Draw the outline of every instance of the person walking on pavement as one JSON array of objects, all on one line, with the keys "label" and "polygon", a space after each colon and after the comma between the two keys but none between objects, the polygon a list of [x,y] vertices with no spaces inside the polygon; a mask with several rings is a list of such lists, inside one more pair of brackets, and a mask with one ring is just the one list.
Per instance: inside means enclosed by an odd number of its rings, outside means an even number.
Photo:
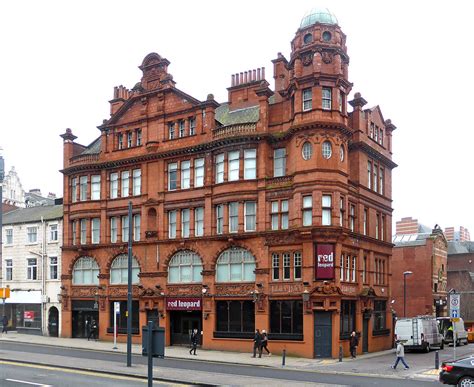
[{"label": "person walking on pavement", "polygon": [[3,327],[2,330],[2,334],[5,333],[7,333],[8,319],[8,318],[5,314],[2,319],[2,323]]},{"label": "person walking on pavement", "polygon": [[357,349],[359,341],[359,340],[355,331],[352,331],[350,339],[350,351],[351,357],[352,359],[356,358]]},{"label": "person walking on pavement", "polygon": [[89,341],[91,337],[96,341],[97,341],[97,334],[98,329],[97,324],[95,320],[96,319],[92,319],[90,326],[90,332],[88,337],[88,341]]},{"label": "person walking on pavement", "polygon": [[268,355],[271,356],[271,354],[268,348],[268,337],[266,331],[267,330],[262,330],[262,334],[261,349],[262,347],[261,351],[263,354],[263,349],[265,349]]},{"label": "person walking on pavement", "polygon": [[189,352],[191,356],[192,352],[194,352],[194,355],[196,355],[196,351],[199,340],[199,334],[197,329],[194,329],[191,335],[191,343],[192,347]]},{"label": "person walking on pavement", "polygon": [[261,358],[262,354],[262,337],[260,333],[259,329],[256,329],[254,337],[253,356],[251,357],[255,358],[257,349],[258,349],[259,354],[259,358]]},{"label": "person walking on pavement", "polygon": [[397,341],[396,355],[397,357],[395,364],[391,366],[392,369],[396,369],[397,366],[400,361],[403,363],[404,367],[405,370],[409,369],[409,367],[405,361],[404,356],[404,346],[402,342],[401,341]]}]

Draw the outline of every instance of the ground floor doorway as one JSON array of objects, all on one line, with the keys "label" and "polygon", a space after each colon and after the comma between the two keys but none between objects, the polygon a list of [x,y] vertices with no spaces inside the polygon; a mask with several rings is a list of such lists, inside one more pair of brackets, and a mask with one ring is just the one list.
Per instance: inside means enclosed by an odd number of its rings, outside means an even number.
[{"label": "ground floor doorway", "polygon": [[[194,329],[198,329],[199,335],[202,329],[202,311],[169,311],[170,316],[171,332],[171,345],[190,345],[190,340],[191,334]],[[199,339],[203,340],[202,339],[201,334]]]},{"label": "ground floor doorway", "polygon": [[97,326],[99,329],[99,314],[98,310],[94,306],[94,301],[72,301],[72,338],[88,338],[90,332],[91,326],[92,321],[95,320]]},{"label": "ground floor doorway", "polygon": [[369,323],[370,319],[364,316],[363,321],[362,343],[362,352],[367,354],[369,345],[368,346],[369,327]]},{"label": "ground floor doorway", "polygon": [[53,306],[49,309],[48,316],[48,330],[49,336],[54,337],[58,337],[59,329],[58,331],[59,325],[59,313],[57,308]]},{"label": "ground floor doorway", "polygon": [[314,358],[321,358],[332,357],[332,312],[314,312]]}]

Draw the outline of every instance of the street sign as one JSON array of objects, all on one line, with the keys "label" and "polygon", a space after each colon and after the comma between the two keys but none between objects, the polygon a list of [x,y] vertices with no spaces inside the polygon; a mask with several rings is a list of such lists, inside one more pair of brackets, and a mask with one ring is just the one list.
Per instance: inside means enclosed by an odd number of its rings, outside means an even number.
[{"label": "street sign", "polygon": [[452,318],[456,318],[460,317],[460,294],[455,293],[451,293],[453,294],[450,294],[450,317]]},{"label": "street sign", "polygon": [[114,302],[114,306],[115,314],[120,314],[120,302]]}]

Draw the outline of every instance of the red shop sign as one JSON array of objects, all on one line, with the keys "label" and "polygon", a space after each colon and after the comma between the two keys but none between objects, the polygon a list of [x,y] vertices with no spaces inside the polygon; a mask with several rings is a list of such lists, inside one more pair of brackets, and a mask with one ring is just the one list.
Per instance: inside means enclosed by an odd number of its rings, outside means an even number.
[{"label": "red shop sign", "polygon": [[24,311],[24,321],[30,322],[34,321],[34,313],[35,315],[34,311]]},{"label": "red shop sign", "polygon": [[179,310],[186,311],[201,310],[202,308],[201,298],[166,298],[166,310]]},{"label": "red shop sign", "polygon": [[316,263],[315,267],[316,271],[315,275],[316,279],[334,279],[334,245],[330,244],[318,244],[316,250]]}]

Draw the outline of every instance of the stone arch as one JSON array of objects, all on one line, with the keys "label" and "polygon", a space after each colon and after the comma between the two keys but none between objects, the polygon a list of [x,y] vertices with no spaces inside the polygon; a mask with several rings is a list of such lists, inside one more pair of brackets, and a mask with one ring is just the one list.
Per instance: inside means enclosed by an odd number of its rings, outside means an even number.
[{"label": "stone arch", "polygon": [[[128,255],[124,253],[116,255],[113,259],[112,259],[108,265],[109,268],[108,273],[109,277],[109,281],[111,284],[115,284],[119,285],[124,283],[123,281],[113,282],[112,273],[114,262],[117,262],[117,259],[125,259],[125,257],[128,261]],[[141,265],[138,259],[134,254],[132,257],[132,275],[133,277],[134,263],[133,261],[134,259],[138,267],[137,280],[136,282],[131,282],[135,284],[141,283],[140,282]]]},{"label": "stone arch", "polygon": [[223,252],[232,248],[239,248],[244,249],[250,252],[254,258],[255,260],[256,268],[258,268],[259,264],[258,266],[259,261],[256,254],[255,254],[251,248],[242,243],[228,243],[227,245],[222,248],[218,250],[217,254],[215,254],[211,262],[212,267],[210,269],[214,270],[217,263],[217,261]]},{"label": "stone arch", "polygon": [[198,255],[201,259],[203,267],[203,269],[206,267],[204,257],[200,250],[194,246],[192,247],[182,246],[178,246],[180,247],[174,247],[170,253],[165,258],[162,263],[163,267],[163,270],[167,272],[168,270],[169,264],[174,255],[184,250],[188,250]]},{"label": "stone arch", "polygon": [[[238,246],[233,246],[220,252],[216,261],[215,270],[215,276],[216,283],[237,282],[255,282],[256,278],[256,259],[253,253],[248,249]],[[238,252],[236,257],[233,252]]]},{"label": "stone arch", "polygon": [[[90,255],[82,255],[77,257],[71,263],[70,268],[71,272],[70,270],[71,281],[73,285],[98,285],[99,283],[99,279],[97,276],[97,283],[94,282],[94,280],[90,283],[75,283],[74,278],[74,269],[76,266],[81,260],[90,259],[96,264],[97,268],[98,275],[100,275],[100,266],[98,260],[94,257]],[[91,270],[95,270],[94,266]]]},{"label": "stone arch", "polygon": [[[192,250],[183,248],[177,251],[169,258],[167,268],[167,274],[168,272],[167,280],[169,284],[186,283],[201,283],[203,279],[201,273],[203,269],[203,258],[199,254]],[[186,263],[182,265],[180,264],[172,266],[179,269],[173,272],[175,276],[176,274],[181,280],[182,276],[181,267],[184,266],[184,267],[189,266],[191,279],[190,281],[184,281],[180,280],[176,281],[171,281],[170,277],[172,273],[170,269],[172,262],[182,254],[191,253],[193,260],[188,264]],[[196,276],[194,271],[196,268],[199,269],[199,274],[198,276],[199,280],[192,280]],[[198,258],[200,264],[194,263],[194,258]]]}]

